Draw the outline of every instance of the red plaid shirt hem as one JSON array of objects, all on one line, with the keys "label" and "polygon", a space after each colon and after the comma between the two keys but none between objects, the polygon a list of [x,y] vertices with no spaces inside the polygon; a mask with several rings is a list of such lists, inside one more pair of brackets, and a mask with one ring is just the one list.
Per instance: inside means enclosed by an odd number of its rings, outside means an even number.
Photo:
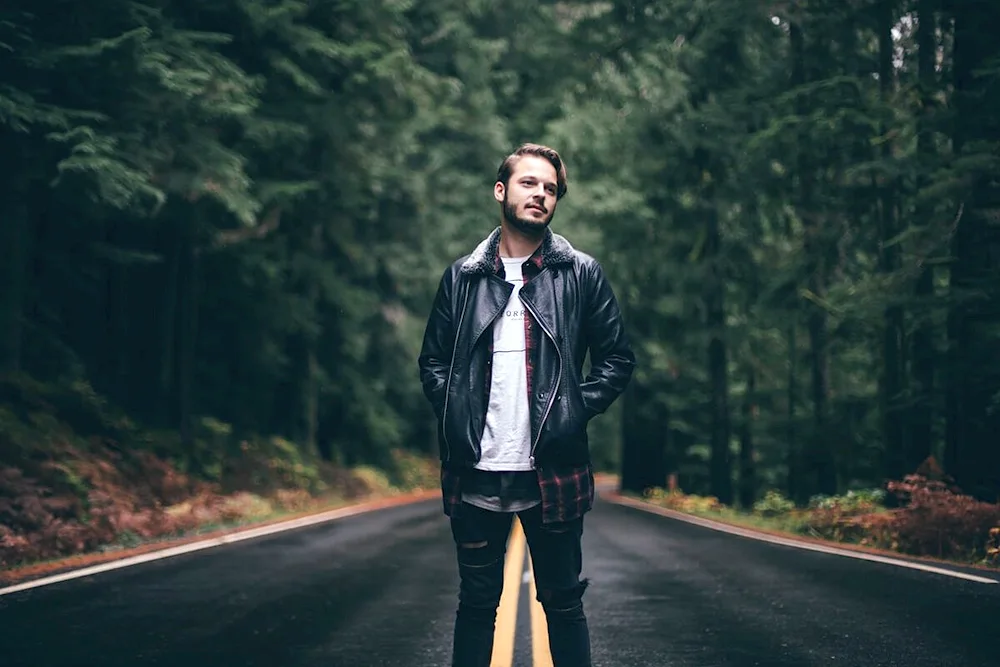
[{"label": "red plaid shirt hem", "polygon": [[[537,470],[541,499],[543,524],[571,521],[581,517],[594,506],[595,488],[592,466],[588,463],[578,466],[545,466]],[[441,472],[442,496],[445,514],[451,517],[457,516],[462,505],[462,471],[442,465]]]}]

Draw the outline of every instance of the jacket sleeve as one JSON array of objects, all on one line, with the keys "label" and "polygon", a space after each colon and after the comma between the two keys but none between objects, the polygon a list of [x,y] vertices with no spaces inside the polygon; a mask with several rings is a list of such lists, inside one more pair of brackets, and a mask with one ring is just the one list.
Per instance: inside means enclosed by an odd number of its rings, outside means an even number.
[{"label": "jacket sleeve", "polygon": [[589,347],[591,368],[581,387],[585,406],[591,418],[606,411],[624,390],[631,378],[635,364],[635,359],[615,294],[599,263],[593,260],[589,268],[590,299],[586,306],[589,312],[586,322],[586,336]]},{"label": "jacket sleeve", "polygon": [[450,370],[451,356],[455,338],[453,309],[452,305],[453,275],[450,267],[441,278],[426,325],[418,364],[421,383],[425,395],[431,404],[438,419],[442,417],[447,381]]}]

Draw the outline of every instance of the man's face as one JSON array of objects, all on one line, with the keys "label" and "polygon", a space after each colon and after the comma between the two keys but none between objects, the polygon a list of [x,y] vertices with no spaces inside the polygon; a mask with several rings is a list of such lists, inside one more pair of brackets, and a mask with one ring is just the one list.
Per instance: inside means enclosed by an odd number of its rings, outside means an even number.
[{"label": "man's face", "polygon": [[498,181],[495,186],[495,198],[502,204],[504,217],[512,226],[529,235],[536,235],[545,230],[551,221],[557,204],[557,173],[552,164],[544,158],[528,155],[520,158],[515,165],[506,187]]}]

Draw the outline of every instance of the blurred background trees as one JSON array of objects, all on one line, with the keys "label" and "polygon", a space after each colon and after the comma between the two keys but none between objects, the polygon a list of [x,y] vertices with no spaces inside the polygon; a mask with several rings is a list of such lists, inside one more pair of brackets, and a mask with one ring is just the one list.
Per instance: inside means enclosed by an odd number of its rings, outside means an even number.
[{"label": "blurred background trees", "polygon": [[434,419],[419,389],[415,361],[430,300],[445,263],[469,251],[499,220],[490,192],[500,158],[522,141],[551,142],[567,160],[570,185],[553,227],[605,264],[625,309],[640,364],[627,394],[593,425],[595,460],[631,490],[663,485],[672,473],[684,489],[748,507],[769,488],[799,501],[901,478],[932,454],[965,491],[994,502],[1000,493],[1000,111],[1000,5],[990,0],[901,0],[536,2],[217,0],[71,3],[59,0],[8,0],[0,11],[0,365],[7,376],[63,385],[84,383],[148,428],[176,431],[179,451],[197,464],[220,423],[232,442],[256,435],[281,436],[303,453],[342,465],[387,465],[394,449],[436,455]]}]

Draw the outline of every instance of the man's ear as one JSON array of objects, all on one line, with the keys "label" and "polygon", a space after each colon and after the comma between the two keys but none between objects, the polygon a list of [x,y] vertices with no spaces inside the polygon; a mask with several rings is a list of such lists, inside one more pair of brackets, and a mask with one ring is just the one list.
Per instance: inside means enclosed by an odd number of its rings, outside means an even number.
[{"label": "man's ear", "polygon": [[498,203],[502,203],[504,199],[505,189],[505,185],[500,181],[496,181],[494,188],[494,195],[495,199]]}]

